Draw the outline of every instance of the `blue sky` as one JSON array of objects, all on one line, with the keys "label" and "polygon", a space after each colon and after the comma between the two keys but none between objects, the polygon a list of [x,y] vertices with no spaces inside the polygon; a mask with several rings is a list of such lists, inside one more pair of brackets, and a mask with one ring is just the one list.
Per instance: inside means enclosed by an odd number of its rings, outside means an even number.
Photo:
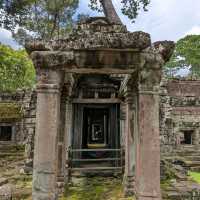
[{"label": "blue sky", "polygon": [[[112,0],[123,22],[127,27],[131,31],[142,31],[150,33],[153,41],[164,40],[172,40],[176,41],[181,38],[188,34],[200,34],[200,10],[199,12],[200,4],[200,0],[151,0],[151,4],[148,8],[148,12],[141,12],[137,19],[135,23],[131,23],[131,21],[126,17],[122,15],[120,10],[121,6],[121,0]],[[17,48],[18,46],[12,38],[10,33],[6,30],[0,29],[0,42],[11,45],[12,47]],[[88,9],[88,4],[89,0],[80,0],[80,5],[78,11],[79,12],[88,14],[92,16],[96,16],[98,14]]]}]

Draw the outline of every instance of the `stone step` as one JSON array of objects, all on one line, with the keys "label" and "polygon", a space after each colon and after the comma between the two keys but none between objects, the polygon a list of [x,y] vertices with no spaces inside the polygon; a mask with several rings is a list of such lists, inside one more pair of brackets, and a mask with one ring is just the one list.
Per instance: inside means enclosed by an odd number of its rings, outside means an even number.
[{"label": "stone step", "polygon": [[25,151],[24,147],[20,145],[4,145],[0,144],[0,152],[3,153],[21,153]]},{"label": "stone step", "polygon": [[199,156],[197,155],[187,155],[189,156],[184,156],[184,159],[190,161],[200,161],[200,154]]},{"label": "stone step", "polygon": [[0,152],[0,158],[11,157],[24,157],[24,152],[14,152],[16,153],[10,152]]},{"label": "stone step", "polygon": [[181,173],[179,173],[177,172],[175,176],[176,176],[176,178],[182,181],[186,181],[187,180],[187,176]]},{"label": "stone step", "polygon": [[184,150],[176,151],[175,153],[178,155],[182,155],[185,154],[183,155],[187,154],[185,155],[189,154],[187,155],[194,154],[200,155],[200,150],[194,150],[190,149],[192,150]]},{"label": "stone step", "polygon": [[192,167],[199,166],[200,168],[200,161],[189,161],[185,160],[184,162],[187,167]]},{"label": "stone step", "polygon": [[200,172],[200,166],[193,166],[195,167],[190,167],[190,170],[196,172]]}]

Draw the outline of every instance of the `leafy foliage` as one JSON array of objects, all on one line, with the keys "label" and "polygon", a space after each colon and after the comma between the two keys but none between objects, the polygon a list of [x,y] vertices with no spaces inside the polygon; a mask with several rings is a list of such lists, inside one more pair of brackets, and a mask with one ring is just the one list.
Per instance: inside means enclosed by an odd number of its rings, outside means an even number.
[{"label": "leafy foliage", "polygon": [[173,55],[170,60],[166,65],[166,70],[172,70],[176,71],[182,68],[189,67],[190,67],[191,75],[198,76],[200,75],[200,35],[189,35],[181,39],[176,43],[176,47]]},{"label": "leafy foliage", "polygon": [[147,11],[147,6],[149,5],[150,1],[151,0],[122,0],[123,7],[122,9],[122,13],[128,16],[130,19],[134,21],[134,20],[138,15],[139,10],[144,9],[142,10]]},{"label": "leafy foliage", "polygon": [[[14,38],[22,45],[24,45],[25,41],[34,37],[40,38],[44,40],[50,40],[53,38],[59,38],[66,34],[72,27],[73,21],[72,16],[74,15],[79,3],[79,0],[0,0],[0,26],[8,30],[12,31]],[[137,17],[138,13],[141,9],[145,10],[150,2],[150,0],[121,0],[122,6],[122,13],[128,16],[132,21]],[[102,11],[101,6],[102,2],[103,2],[112,0],[90,0],[90,7],[95,10]]]},{"label": "leafy foliage", "polygon": [[[48,40],[56,37],[58,38],[65,33],[68,32],[71,27],[73,22],[72,18],[78,6],[79,0],[0,0],[0,26],[12,31],[14,34],[14,36],[22,45],[24,42],[21,38],[27,39],[31,35],[37,36],[39,38]],[[15,32],[15,27],[20,27],[19,31]]]},{"label": "leafy foliage", "polygon": [[32,63],[28,57],[27,53],[23,50],[13,50],[13,49],[9,47],[4,45],[0,45],[0,91],[14,91],[18,89],[29,88],[33,86],[35,82],[35,71]]},{"label": "leafy foliage", "polygon": [[[150,3],[151,0],[121,0],[122,5],[122,9],[121,9],[123,14],[127,16],[134,22],[135,19],[138,15],[140,10],[143,9],[145,11],[147,11],[147,7]],[[93,10],[102,11],[101,5],[100,3],[105,0],[90,0],[90,6]]]},{"label": "leafy foliage", "polygon": [[200,173],[198,172],[194,172],[190,171],[188,175],[189,175],[190,178],[198,183],[200,183]]}]

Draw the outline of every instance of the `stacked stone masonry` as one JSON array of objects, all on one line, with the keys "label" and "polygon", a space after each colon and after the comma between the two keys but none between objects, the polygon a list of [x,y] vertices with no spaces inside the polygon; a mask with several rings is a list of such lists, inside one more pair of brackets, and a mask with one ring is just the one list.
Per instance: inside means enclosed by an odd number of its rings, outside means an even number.
[{"label": "stacked stone masonry", "polygon": [[[127,187],[133,188],[136,195],[139,200],[161,200],[160,183],[160,140],[159,117],[160,83],[162,75],[162,67],[169,59],[173,52],[174,47],[174,43],[170,41],[165,41],[157,42],[152,44],[151,39],[149,34],[142,32],[130,32],[122,25],[117,25],[111,24],[104,18],[94,18],[77,25],[72,34],[65,39],[47,42],[41,41],[33,41],[25,45],[32,59],[37,72],[37,84],[36,88],[37,98],[35,132],[34,156],[33,171],[33,200],[39,199],[44,200],[52,200],[57,199],[57,182],[62,179],[65,180],[66,147],[70,143],[69,139],[71,134],[76,145],[81,148],[88,147],[88,141],[94,141],[100,130],[107,130],[106,126],[109,122],[109,133],[105,138],[109,136],[105,144],[108,148],[120,148],[119,143],[120,138],[115,139],[119,127],[118,123],[119,119],[118,111],[121,104],[125,102],[125,123],[122,119],[120,124],[124,124],[124,130],[120,135],[124,137],[125,155],[125,178]],[[32,147],[31,138],[34,131],[32,117],[23,119],[27,126],[27,152],[31,152]],[[91,124],[91,118],[87,118],[91,106],[98,108],[104,113],[102,121]],[[84,123],[89,123],[92,127],[90,132],[86,132],[86,136],[83,135]],[[33,116],[34,110],[29,103],[28,115]],[[88,134],[93,134],[93,139],[88,140]],[[72,105],[72,112],[67,112]],[[104,129],[100,128],[103,123]],[[73,123],[67,120],[73,120]],[[106,120],[108,115],[109,121]],[[167,105],[163,106],[167,109]],[[28,155],[31,157],[32,153]]]},{"label": "stacked stone masonry", "polygon": [[[173,150],[175,150],[178,144],[177,138],[180,132],[188,131],[192,131],[194,135],[193,138],[193,145],[200,145],[200,89],[200,80],[185,80],[181,79],[171,80],[163,79],[161,83],[160,98],[161,96],[160,105],[160,131],[161,149],[161,153],[165,155],[170,153],[173,154]],[[0,97],[0,103],[12,103],[19,104],[23,112],[23,117],[20,119],[8,121],[5,118],[0,124],[3,125],[7,124],[11,125],[15,127],[15,135],[10,142],[17,144],[26,144],[26,153],[29,159],[33,159],[33,149],[35,129],[35,125],[36,95],[35,91],[20,91],[13,94],[6,93],[2,93]],[[122,146],[125,139],[121,138]],[[126,109],[123,104],[122,105],[122,109]]]}]

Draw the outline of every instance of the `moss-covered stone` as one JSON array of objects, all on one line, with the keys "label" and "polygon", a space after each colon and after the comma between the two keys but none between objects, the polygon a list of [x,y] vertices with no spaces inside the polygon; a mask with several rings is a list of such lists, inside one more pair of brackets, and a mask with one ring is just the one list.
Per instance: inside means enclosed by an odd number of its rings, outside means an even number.
[{"label": "moss-covered stone", "polygon": [[0,122],[10,121],[14,120],[18,120],[22,118],[23,117],[23,113],[22,106],[19,104],[13,103],[1,102],[0,105]]},{"label": "moss-covered stone", "polygon": [[123,192],[123,188],[121,182],[121,180],[116,178],[112,178],[106,177],[107,178],[99,177],[94,177],[92,178],[81,178],[81,180],[76,182],[79,184],[75,184],[67,185],[65,188],[65,193],[63,197],[59,200],[108,200],[121,200],[119,199],[128,200],[134,200],[134,198],[124,198]]},{"label": "moss-covered stone", "polygon": [[191,179],[200,184],[200,172],[194,172],[190,171],[188,174]]}]

